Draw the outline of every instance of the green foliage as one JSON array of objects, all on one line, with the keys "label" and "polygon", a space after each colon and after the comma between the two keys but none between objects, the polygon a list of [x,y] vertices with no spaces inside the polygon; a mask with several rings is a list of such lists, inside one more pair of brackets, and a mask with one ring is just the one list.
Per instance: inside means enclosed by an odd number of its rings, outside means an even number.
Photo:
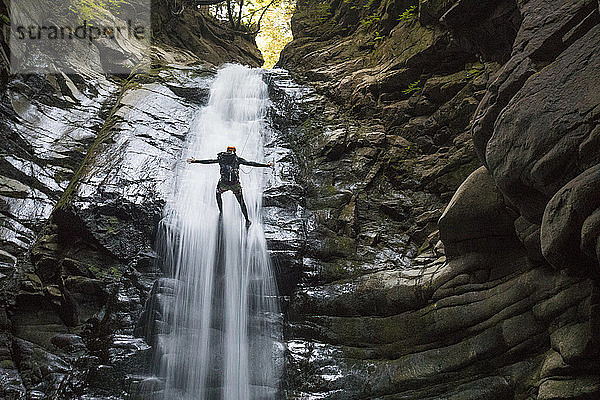
[{"label": "green foliage", "polygon": [[115,267],[114,266],[109,269],[109,275],[115,278],[120,278],[122,275],[120,271]]},{"label": "green foliage", "polygon": [[113,266],[108,269],[109,270],[101,269],[97,266],[89,265],[88,270],[93,274],[96,279],[113,278],[117,279],[122,277],[122,273],[115,267]]},{"label": "green foliage", "polygon": [[[366,43],[367,45],[372,46],[373,46],[382,41],[385,39],[385,35],[382,34],[378,31],[375,32],[375,37],[371,40]],[[375,49],[372,50],[375,51]]]},{"label": "green foliage", "polygon": [[331,12],[329,4],[328,4],[324,2],[319,4],[316,8],[316,14],[318,18],[321,23],[325,21],[329,18],[331,17]]},{"label": "green foliage", "polygon": [[119,228],[118,230],[119,224],[119,219],[113,216],[112,216],[108,218],[108,224],[109,222],[107,229],[108,233],[112,234],[116,234],[119,233]]},{"label": "green foliage", "polygon": [[411,20],[415,18],[417,13],[417,6],[413,5],[404,10],[403,13],[399,16],[398,21],[407,21]]},{"label": "green foliage", "polygon": [[[364,4],[352,4],[350,7],[350,9],[357,9],[362,8],[366,9],[370,8],[374,1],[375,0],[369,0]],[[352,0],[344,0],[345,5],[346,4],[350,4],[353,3]],[[355,2],[354,3],[360,3],[362,2]]]},{"label": "green foliage", "polygon": [[362,1],[354,2],[356,1],[350,0],[344,0],[344,3],[347,4],[356,3],[354,4],[353,4],[351,8],[357,8],[359,7],[368,8],[373,4],[375,0],[369,0],[364,4],[355,4],[358,3],[362,3]]},{"label": "green foliage", "polygon": [[472,65],[470,69],[468,69],[466,76],[470,78],[474,78],[480,75],[484,72],[485,72],[485,68],[483,64],[479,63],[475,63],[477,64]]},{"label": "green foliage", "polygon": [[402,93],[411,95],[414,92],[422,90],[421,83],[421,81],[419,80],[411,83],[410,83],[407,89],[402,90]]},{"label": "green foliage", "polygon": [[295,3],[290,0],[283,0],[276,4],[272,5],[268,10],[261,22],[260,30],[256,38],[257,44],[263,55],[264,63],[263,68],[270,68],[274,66],[278,60],[282,49],[292,40],[291,25],[291,18],[295,9]]},{"label": "green foliage", "polygon": [[26,276],[29,281],[32,282],[33,285],[36,289],[41,290],[42,290],[43,286],[42,282],[39,276],[35,274],[31,273],[27,273]]},{"label": "green foliage", "polygon": [[120,7],[127,4],[127,2],[123,0],[75,0],[70,7],[71,11],[83,19],[92,20],[96,17],[104,12],[109,12],[118,16]]},{"label": "green foliage", "polygon": [[366,9],[370,8],[373,4],[376,1],[374,0],[368,0],[362,7]]},{"label": "green foliage", "polygon": [[11,360],[3,360],[1,361],[0,362],[0,368],[7,370],[10,369],[16,369],[16,367],[13,361]]},{"label": "green foliage", "polygon": [[367,26],[378,23],[381,19],[381,17],[376,14],[375,14],[368,16],[360,21],[361,25],[366,26]]}]

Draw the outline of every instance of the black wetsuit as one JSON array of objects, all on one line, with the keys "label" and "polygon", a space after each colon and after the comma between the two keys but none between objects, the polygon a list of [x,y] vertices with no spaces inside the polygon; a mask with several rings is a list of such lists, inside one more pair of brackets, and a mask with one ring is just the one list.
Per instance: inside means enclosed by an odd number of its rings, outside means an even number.
[{"label": "black wetsuit", "polygon": [[239,165],[245,165],[259,167],[268,167],[271,165],[246,160],[238,156],[234,153],[226,152],[217,153],[217,159],[199,160],[191,161],[195,163],[209,164],[218,163],[220,167],[220,173],[221,177],[217,185],[216,192],[216,199],[219,210],[222,214],[222,201],[221,194],[229,190],[233,192],[240,205],[243,214],[248,224],[249,223],[247,208],[243,198],[242,189],[239,180]]}]

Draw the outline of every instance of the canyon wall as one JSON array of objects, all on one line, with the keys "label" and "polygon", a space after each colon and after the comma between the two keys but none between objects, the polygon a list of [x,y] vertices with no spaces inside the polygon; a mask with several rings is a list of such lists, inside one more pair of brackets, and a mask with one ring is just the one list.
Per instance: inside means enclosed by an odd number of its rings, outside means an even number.
[{"label": "canyon wall", "polygon": [[285,49],[279,62],[297,80],[315,88],[298,120],[297,151],[306,189],[307,241],[297,285],[287,307],[288,367],[288,398],[357,399],[594,399],[600,395],[598,368],[598,224],[600,181],[598,114],[600,99],[598,74],[600,29],[597,1],[409,1],[321,2],[301,0],[293,19],[294,41]]},{"label": "canyon wall", "polygon": [[[153,249],[157,228],[192,118],[208,100],[209,86],[218,67],[227,61],[257,66],[263,62],[253,39],[236,33],[189,6],[182,13],[175,2],[155,1],[152,21],[155,32],[152,65],[145,73],[128,76],[104,75],[90,71],[75,75],[5,75],[0,77],[2,88],[0,106],[0,172],[0,291],[2,298],[0,309],[0,399],[104,399],[134,393],[142,380],[137,375],[150,374],[152,349],[142,338],[133,335],[155,280],[171,272],[162,270]],[[20,2],[23,8],[36,15],[45,11],[35,2]],[[65,55],[73,66],[79,65],[78,53]],[[2,2],[4,13],[9,4]],[[7,70],[6,58],[1,69]]]},{"label": "canyon wall", "polygon": [[[600,19],[597,0],[505,0],[491,3],[468,0],[309,1],[299,1],[292,22],[294,41],[283,51],[279,65],[289,70],[266,73],[272,102],[270,117],[274,133],[266,152],[277,161],[276,183],[265,191],[265,227],[285,312],[286,368],[281,397],[292,399],[596,399],[600,394],[598,355],[598,259],[600,255],[600,134],[598,128]],[[18,75],[1,78],[0,264],[0,398],[106,399],[160,391],[160,382],[151,379],[151,343],[165,320],[164,300],[170,293],[153,246],[157,227],[191,117],[205,104],[216,67],[229,61],[258,66],[261,58],[251,38],[236,34],[188,7],[181,15],[174,2],[156,1],[153,22],[155,26],[154,61],[149,72],[128,77],[94,75]]]}]

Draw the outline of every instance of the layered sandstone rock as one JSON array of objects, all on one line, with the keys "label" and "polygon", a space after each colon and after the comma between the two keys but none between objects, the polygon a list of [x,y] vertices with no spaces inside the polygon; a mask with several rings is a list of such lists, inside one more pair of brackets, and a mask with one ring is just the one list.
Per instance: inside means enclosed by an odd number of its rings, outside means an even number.
[{"label": "layered sandstone rock", "polygon": [[599,13],[597,1],[505,1],[492,4],[472,1],[427,1],[413,2],[299,2],[295,18],[295,39],[284,51],[280,64],[323,96],[319,112],[312,112],[298,129],[313,138],[298,153],[305,155],[309,236],[319,244],[307,247],[303,274],[289,308],[289,397],[417,399],[592,399],[600,396],[597,356],[598,330],[598,181],[600,174],[597,120],[598,98],[597,66]]}]

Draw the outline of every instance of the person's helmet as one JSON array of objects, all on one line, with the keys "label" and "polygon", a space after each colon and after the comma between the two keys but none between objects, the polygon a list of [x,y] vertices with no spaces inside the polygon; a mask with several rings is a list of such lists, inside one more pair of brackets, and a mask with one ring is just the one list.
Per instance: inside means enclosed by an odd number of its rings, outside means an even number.
[{"label": "person's helmet", "polygon": [[228,146],[227,149],[228,152],[231,151],[234,153],[236,152],[236,148],[233,146]]}]

